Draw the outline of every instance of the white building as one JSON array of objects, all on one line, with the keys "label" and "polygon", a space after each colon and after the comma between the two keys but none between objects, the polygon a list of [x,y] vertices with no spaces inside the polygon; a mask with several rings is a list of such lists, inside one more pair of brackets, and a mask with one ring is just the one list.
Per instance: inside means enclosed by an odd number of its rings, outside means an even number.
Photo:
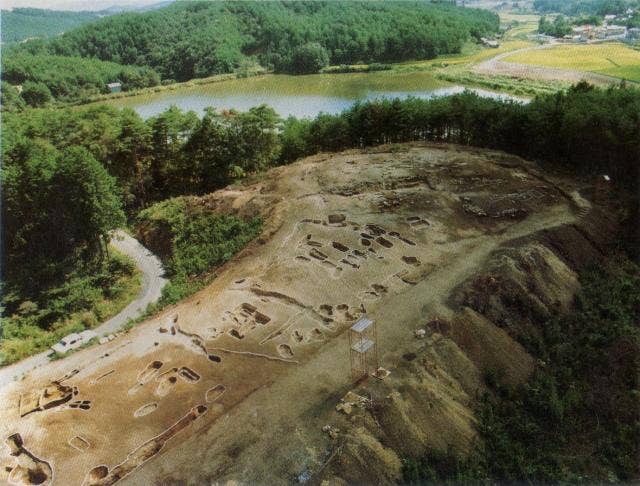
[{"label": "white building", "polygon": [[107,84],[107,88],[109,88],[111,94],[112,93],[118,93],[122,91],[122,84],[119,82],[112,82],[114,83],[109,83]]}]

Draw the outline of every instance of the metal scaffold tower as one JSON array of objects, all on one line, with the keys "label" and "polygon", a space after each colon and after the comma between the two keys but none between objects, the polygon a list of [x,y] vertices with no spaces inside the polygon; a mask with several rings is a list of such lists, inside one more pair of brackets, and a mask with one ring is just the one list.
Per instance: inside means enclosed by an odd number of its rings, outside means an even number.
[{"label": "metal scaffold tower", "polygon": [[352,380],[358,381],[378,369],[377,331],[375,322],[363,315],[349,330],[349,337],[350,357]]}]

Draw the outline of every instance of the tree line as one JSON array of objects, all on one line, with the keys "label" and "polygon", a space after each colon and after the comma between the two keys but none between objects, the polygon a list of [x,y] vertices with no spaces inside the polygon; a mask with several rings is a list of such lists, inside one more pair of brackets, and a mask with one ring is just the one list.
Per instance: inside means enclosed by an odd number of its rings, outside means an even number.
[{"label": "tree line", "polygon": [[[540,17],[538,29],[539,33],[548,35],[559,38],[572,33],[572,28],[574,24],[568,20],[562,15],[558,15],[553,21],[549,21],[544,15]],[[579,20],[583,25],[585,19],[580,18]]]},{"label": "tree line", "polygon": [[320,151],[417,140],[448,142],[498,149],[561,166],[582,174],[608,173],[621,183],[637,185],[640,155],[640,93],[639,89],[622,86],[600,89],[583,82],[564,92],[538,97],[529,104],[500,101],[481,97],[470,92],[450,97],[435,99],[384,100],[358,104],[339,115],[321,114],[313,120],[299,120],[292,118],[285,121],[281,139],[281,159],[290,160]]},{"label": "tree line", "polygon": [[82,11],[78,12],[68,11],[61,11],[33,8],[14,8],[10,10],[2,10],[0,18],[2,43],[6,45],[16,42],[20,42],[30,38],[44,38],[58,35],[73,28],[98,19],[107,12],[96,12]]},{"label": "tree line", "polygon": [[470,92],[450,97],[435,99],[383,100],[357,104],[339,115],[320,114],[314,119],[279,119],[272,109],[263,105],[244,113],[207,110],[203,117],[173,107],[145,121],[132,110],[100,106],[85,109],[29,110],[20,114],[5,114],[3,122],[2,206],[4,226],[3,279],[23,288],[25,292],[36,291],[59,274],[65,262],[89,261],[100,257],[108,232],[156,201],[179,195],[209,193],[247,175],[318,152],[418,140],[454,143],[499,149],[584,174],[608,173],[618,183],[638,193],[640,149],[640,91],[630,87],[595,88],[583,83],[565,92],[538,97],[528,105],[482,98]]}]

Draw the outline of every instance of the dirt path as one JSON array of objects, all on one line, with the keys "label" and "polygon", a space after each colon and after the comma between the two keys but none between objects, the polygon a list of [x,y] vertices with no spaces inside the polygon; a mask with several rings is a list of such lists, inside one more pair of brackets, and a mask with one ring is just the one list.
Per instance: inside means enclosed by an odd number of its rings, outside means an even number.
[{"label": "dirt path", "polygon": [[560,81],[574,83],[584,80],[597,85],[605,85],[620,82],[620,78],[590,72],[531,65],[502,61],[507,57],[519,53],[556,47],[558,43],[551,43],[538,46],[524,48],[503,53],[476,65],[472,69],[475,73],[490,75],[498,75],[549,81]]},{"label": "dirt path", "polygon": [[[110,243],[114,248],[133,260],[142,274],[142,285],[138,296],[118,314],[98,326],[93,330],[100,335],[114,333],[129,320],[136,317],[152,303],[159,299],[162,289],[168,281],[163,277],[164,271],[160,260],[136,240],[123,231],[119,230],[114,233]],[[0,387],[11,381],[15,380],[32,370],[49,362],[50,349],[43,352],[10,365],[0,368]]]}]

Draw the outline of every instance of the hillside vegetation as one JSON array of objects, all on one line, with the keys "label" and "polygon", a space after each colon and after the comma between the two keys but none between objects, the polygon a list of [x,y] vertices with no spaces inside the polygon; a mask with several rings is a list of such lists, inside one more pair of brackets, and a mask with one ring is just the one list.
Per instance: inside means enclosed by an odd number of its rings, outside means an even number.
[{"label": "hillside vegetation", "polygon": [[[54,96],[64,99],[70,92],[74,98],[85,94],[84,84],[95,88],[112,76],[97,75],[88,80],[81,73],[78,83],[73,78],[79,72],[71,67],[77,57],[91,58],[90,73],[103,72],[107,69],[95,60],[153,69],[165,82],[182,81],[235,71],[257,64],[281,72],[300,73],[317,72],[328,64],[347,64],[397,61],[433,58],[440,54],[458,53],[467,41],[498,32],[498,16],[487,11],[458,8],[453,5],[406,2],[178,2],[157,11],[115,15],[70,31],[52,40],[27,42],[6,53],[3,60],[3,80],[18,85],[26,80],[45,84]],[[140,77],[144,80],[129,81],[118,74],[114,77],[125,82],[124,89],[158,84],[152,70],[139,75],[132,73],[125,78]],[[48,58],[57,68],[46,66]],[[71,75],[62,74],[67,68],[71,68]],[[76,85],[60,89],[59,84]],[[39,69],[29,69],[35,62]]]},{"label": "hillside vegetation", "polygon": [[422,458],[407,458],[403,476],[407,483],[486,484],[506,482],[539,484],[565,482],[571,483],[607,481],[615,483],[637,480],[640,427],[637,403],[640,342],[640,296],[635,290],[640,282],[640,268],[623,257],[617,256],[584,270],[580,277],[582,289],[576,297],[573,309],[567,314],[554,316],[545,322],[540,335],[531,334],[523,343],[540,364],[525,383],[515,386],[505,384],[499,370],[487,369],[485,377],[488,390],[478,403],[479,430],[485,444],[468,459],[432,450]]},{"label": "hillside vegetation", "polygon": [[7,285],[3,286],[2,313],[0,320],[0,366],[6,365],[47,349],[63,337],[71,333],[90,329],[110,318],[125,308],[141,288],[141,275],[132,261],[111,249],[108,257],[101,261],[95,260],[85,265],[70,266],[57,282],[48,281],[49,285],[41,291],[29,293],[22,292],[15,286]]},{"label": "hillside vegetation", "polygon": [[10,10],[1,10],[1,35],[3,44],[19,42],[32,38],[46,38],[55,36],[84,24],[101,18],[105,13],[84,11],[79,12],[67,11],[61,11],[33,8],[17,8]]},{"label": "hillside vegetation", "polygon": [[154,309],[175,303],[207,285],[214,276],[212,272],[215,268],[229,260],[260,233],[262,222],[260,218],[256,217],[246,220],[227,214],[217,215],[200,207],[195,207],[188,198],[173,198],[155,204],[139,213],[136,219],[137,235],[143,243],[159,255],[162,259],[170,281],[163,290],[161,299]]},{"label": "hillside vegetation", "polygon": [[535,0],[533,3],[534,10],[541,13],[560,13],[573,16],[583,14],[589,15],[594,14],[602,16],[609,14],[619,14],[624,13],[629,7],[639,7],[638,0]]}]

